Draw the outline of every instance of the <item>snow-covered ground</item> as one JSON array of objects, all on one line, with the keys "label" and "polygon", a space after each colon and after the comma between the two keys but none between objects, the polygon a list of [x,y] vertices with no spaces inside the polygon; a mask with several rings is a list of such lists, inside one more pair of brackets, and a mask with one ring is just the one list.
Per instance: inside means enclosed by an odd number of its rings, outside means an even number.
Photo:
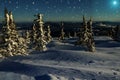
[{"label": "snow-covered ground", "polygon": [[85,50],[83,47],[79,46],[74,46],[74,44],[73,44],[75,40],[71,38],[72,39],[65,40],[64,43],[57,40],[53,40],[52,42],[47,45],[48,49],[48,50],[44,52],[32,51],[31,50],[30,55],[26,56],[20,56],[10,57],[6,59],[0,59],[0,80],[120,80],[120,43],[118,42],[113,41],[110,37],[103,36],[101,37],[95,37],[96,48],[96,52],[93,53],[85,51]]}]

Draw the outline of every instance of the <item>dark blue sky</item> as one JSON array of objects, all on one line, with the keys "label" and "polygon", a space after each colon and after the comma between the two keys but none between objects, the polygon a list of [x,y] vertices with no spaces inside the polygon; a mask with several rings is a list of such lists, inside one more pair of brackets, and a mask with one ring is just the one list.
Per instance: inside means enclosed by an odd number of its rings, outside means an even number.
[{"label": "dark blue sky", "polygon": [[0,0],[0,21],[4,20],[4,9],[5,5],[8,9],[9,11],[10,9],[13,13],[15,21],[20,22],[22,21],[23,22],[33,21],[35,17],[34,16],[35,14],[40,13],[44,14],[44,20],[47,21],[80,21],[82,20],[82,16],[85,15],[88,17],[92,16],[94,20],[97,21],[120,21],[120,1],[118,0]]}]

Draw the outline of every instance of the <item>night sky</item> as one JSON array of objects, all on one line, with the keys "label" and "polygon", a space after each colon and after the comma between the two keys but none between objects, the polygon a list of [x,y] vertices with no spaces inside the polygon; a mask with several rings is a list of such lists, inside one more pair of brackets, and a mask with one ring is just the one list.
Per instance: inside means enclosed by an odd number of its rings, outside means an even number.
[{"label": "night sky", "polygon": [[119,22],[120,20],[120,0],[0,0],[0,21],[3,21],[4,19],[4,7],[7,7],[9,11],[12,11],[14,16],[15,21],[18,22],[26,22],[33,21],[35,19],[34,15],[40,13],[44,14],[44,21],[80,21],[82,20],[82,16],[84,15],[89,18],[89,17],[93,17],[94,21],[115,21]]}]

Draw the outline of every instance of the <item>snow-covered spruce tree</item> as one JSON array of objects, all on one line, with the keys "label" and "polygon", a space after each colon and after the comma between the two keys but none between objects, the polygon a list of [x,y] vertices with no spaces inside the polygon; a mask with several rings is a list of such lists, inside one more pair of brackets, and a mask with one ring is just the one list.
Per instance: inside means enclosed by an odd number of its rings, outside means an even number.
[{"label": "snow-covered spruce tree", "polygon": [[74,38],[78,37],[77,36],[77,32],[74,32]]},{"label": "snow-covered spruce tree", "polygon": [[32,29],[30,36],[30,45],[31,43],[33,48],[36,38],[37,35],[36,32],[37,34],[36,30],[37,32],[36,25],[34,23]]},{"label": "snow-covered spruce tree", "polygon": [[60,35],[59,40],[64,40],[64,34],[65,36],[64,28],[62,28],[61,31]]},{"label": "snow-covered spruce tree", "polygon": [[11,38],[14,42],[14,44],[15,42],[17,47],[15,48],[13,48],[16,54],[13,55],[28,55],[27,50],[27,44],[25,39],[24,38],[19,36],[17,29],[16,31],[16,26],[14,22],[12,12],[9,13],[10,19],[10,20],[9,24],[11,28],[11,37],[13,38]]},{"label": "snow-covered spruce tree", "polygon": [[47,31],[46,40],[48,44],[52,39],[51,34],[50,26],[47,26]]},{"label": "snow-covered spruce tree", "polygon": [[15,24],[13,23],[13,19],[12,12],[10,12],[10,15],[7,10],[6,8],[5,10],[5,25],[3,27],[3,32],[2,30],[3,36],[3,38],[4,42],[2,46],[3,46],[3,51],[4,49],[3,55],[6,56],[12,56],[16,54],[17,54],[16,48],[17,50],[18,46],[18,45],[16,41],[17,41],[18,37],[18,35],[15,29]]},{"label": "snow-covered spruce tree", "polygon": [[8,13],[7,9],[5,9],[5,23],[3,27],[2,33],[3,43],[1,49],[3,57],[4,56],[10,56],[19,55],[26,54],[26,51],[24,47],[22,47],[26,44],[23,44],[23,39],[22,42],[20,37],[19,39],[18,33],[16,29],[16,27],[14,23],[12,12]]},{"label": "snow-covered spruce tree", "polygon": [[88,38],[87,47],[89,51],[94,52],[95,52],[95,47],[94,36],[93,38],[94,34],[93,36],[92,25],[92,19],[90,17],[90,19],[87,26],[88,30]]},{"label": "snow-covered spruce tree", "polygon": [[84,15],[83,17],[82,30],[81,28],[78,36],[79,37],[78,41],[74,44],[77,45],[86,45],[86,43],[88,39],[87,33],[88,35],[87,30],[88,30],[87,27],[87,20],[86,22]]},{"label": "snow-covered spruce tree", "polygon": [[25,38],[27,46],[28,45],[30,44],[30,32],[28,31],[26,31]]},{"label": "snow-covered spruce tree", "polygon": [[45,40],[44,30],[43,29],[44,26],[43,23],[44,25],[43,18],[42,19],[43,15],[42,14],[38,14],[37,16],[38,18],[34,20],[35,23],[33,27],[33,34],[34,32],[33,37],[33,41],[34,41],[32,45],[33,45],[34,49],[40,51],[46,51],[47,50],[46,46],[47,42]]},{"label": "snow-covered spruce tree", "polygon": [[61,23],[61,31],[60,35],[59,40],[64,40],[64,38],[65,34],[63,25],[65,24]]}]

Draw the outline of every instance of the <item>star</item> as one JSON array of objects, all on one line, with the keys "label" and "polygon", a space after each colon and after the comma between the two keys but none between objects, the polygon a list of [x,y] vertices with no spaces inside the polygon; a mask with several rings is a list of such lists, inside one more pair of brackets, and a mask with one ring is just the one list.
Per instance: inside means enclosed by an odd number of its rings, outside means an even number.
[{"label": "star", "polygon": [[[12,0],[0,0],[0,8],[2,12],[5,6],[9,10],[14,11],[15,16],[16,20],[22,19],[18,17],[20,16],[18,15],[25,17],[27,20],[27,17],[31,18],[32,20],[32,16],[29,16],[32,15],[33,15],[38,12],[48,15],[46,16],[50,18],[47,20],[50,20],[53,16],[55,21],[56,19],[61,21],[63,19],[61,18],[57,19],[58,15],[62,17],[65,16],[64,18],[66,21],[70,19],[71,19],[71,15],[75,17],[74,19],[73,17],[73,22],[75,18],[77,21],[77,16],[81,16],[85,14],[89,17],[90,16],[94,17],[94,19],[98,21],[97,19],[101,20],[102,21],[103,20],[120,21],[120,17],[119,12],[120,14],[120,8],[119,4],[120,0],[91,0],[89,3],[89,0],[14,0],[16,1]],[[23,14],[20,15],[20,13],[31,14],[26,16]],[[1,16],[3,14],[1,13],[0,13]],[[101,19],[100,18],[99,16],[101,16]],[[80,20],[79,17],[78,20]],[[105,17],[106,16],[108,17]]]},{"label": "star", "polygon": [[113,5],[117,5],[117,1],[113,1]]},{"label": "star", "polygon": [[16,6],[16,10],[17,9],[20,7]]},{"label": "star", "polygon": [[81,2],[81,0],[77,0],[80,2]]},{"label": "star", "polygon": [[35,3],[33,0],[32,4],[34,5]]}]

